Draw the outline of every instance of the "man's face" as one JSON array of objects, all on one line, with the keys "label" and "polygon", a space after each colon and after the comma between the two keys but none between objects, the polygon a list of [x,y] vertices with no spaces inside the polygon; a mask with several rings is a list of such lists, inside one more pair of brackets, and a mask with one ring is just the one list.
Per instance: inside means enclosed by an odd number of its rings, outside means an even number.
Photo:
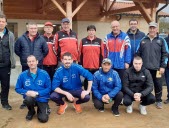
[{"label": "man's face", "polygon": [[62,60],[62,62],[65,68],[69,68],[73,62],[73,61],[72,57],[68,56],[64,56]]},{"label": "man's face", "polygon": [[104,72],[109,72],[109,70],[110,70],[112,65],[109,63],[106,63],[102,64],[103,73]]},{"label": "man's face", "polygon": [[28,25],[28,31],[30,36],[36,36],[37,32],[38,32],[38,28],[37,25]]},{"label": "man's face", "polygon": [[140,71],[142,67],[143,63],[142,60],[138,60],[134,59],[133,62],[134,69],[137,71]]},{"label": "man's face", "polygon": [[1,31],[4,30],[4,29],[7,24],[6,19],[4,18],[0,18],[0,29]]},{"label": "man's face", "polygon": [[51,26],[44,26],[44,30],[46,34],[52,34],[53,30],[53,27]]},{"label": "man's face", "polygon": [[61,22],[62,29],[65,31],[70,31],[70,23],[66,22],[62,23]]},{"label": "man's face", "polygon": [[120,32],[120,23],[117,21],[113,21],[111,24],[112,31],[114,35],[118,35]]},{"label": "man's face", "polygon": [[130,24],[130,30],[135,31],[138,29],[138,22],[136,21],[130,21],[129,26]]},{"label": "man's face", "polygon": [[149,29],[149,36],[153,38],[157,35],[157,31],[158,31],[157,27],[150,26]]},{"label": "man's face", "polygon": [[28,56],[27,61],[28,67],[32,70],[37,68],[38,63],[38,59],[37,61],[36,58],[33,56],[29,57]]},{"label": "man's face", "polygon": [[87,31],[88,33],[89,38],[90,37],[94,37],[96,33],[97,32],[93,29],[91,29]]}]

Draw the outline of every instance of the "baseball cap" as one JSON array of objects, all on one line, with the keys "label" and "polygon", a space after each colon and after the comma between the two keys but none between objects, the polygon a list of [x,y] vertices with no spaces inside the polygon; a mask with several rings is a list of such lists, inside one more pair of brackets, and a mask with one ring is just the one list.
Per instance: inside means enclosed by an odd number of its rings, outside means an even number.
[{"label": "baseball cap", "polygon": [[47,22],[43,25],[46,26],[52,26],[53,28],[53,24],[51,22]]},{"label": "baseball cap", "polygon": [[105,58],[104,60],[103,58],[102,64],[103,64],[107,63],[112,64],[111,60],[109,58]]},{"label": "baseball cap", "polygon": [[150,22],[149,25],[149,27],[157,27],[159,25],[155,22]]},{"label": "baseball cap", "polygon": [[67,18],[63,18],[61,22],[63,23],[66,22],[70,23],[70,20]]}]

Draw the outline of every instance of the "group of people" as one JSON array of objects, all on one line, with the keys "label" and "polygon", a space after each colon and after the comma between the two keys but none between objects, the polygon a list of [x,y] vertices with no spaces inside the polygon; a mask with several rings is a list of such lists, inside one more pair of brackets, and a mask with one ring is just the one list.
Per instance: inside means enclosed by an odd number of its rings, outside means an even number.
[{"label": "group of people", "polygon": [[[126,107],[126,113],[133,113],[133,101],[141,103],[139,105],[140,113],[143,115],[147,115],[146,106],[155,103],[157,108],[162,109],[162,76],[165,71],[168,90],[169,90],[169,86],[167,70],[168,52],[169,36],[166,40],[158,35],[158,24],[154,22],[149,23],[149,33],[146,35],[138,29],[138,21],[132,18],[129,22],[130,27],[127,33],[121,31],[120,24],[118,21],[111,21],[111,27],[112,31],[108,34],[106,36],[103,41],[100,38],[96,37],[96,27],[93,25],[88,25],[87,30],[88,36],[82,39],[78,46],[77,34],[70,29],[70,20],[67,18],[62,19],[61,24],[62,30],[53,35],[53,24],[47,21],[44,25],[44,35],[39,35],[37,24],[33,22],[29,22],[27,25],[27,31],[20,37],[15,42],[13,34],[6,28],[7,22],[5,15],[0,15],[0,36],[1,40],[0,47],[0,71],[4,73],[0,75],[0,79],[2,88],[1,93],[1,101],[2,107],[8,110],[12,109],[8,102],[9,85],[10,75],[10,70],[15,67],[15,62],[14,53],[19,56],[22,67],[22,72],[19,76],[15,88],[16,92],[22,95],[24,99],[20,108],[24,108],[26,106],[28,108],[28,112],[26,116],[26,120],[32,120],[33,116],[37,113],[37,117],[40,122],[47,122],[49,118],[50,108],[48,103],[49,99],[55,102],[58,107],[57,114],[62,115],[68,106],[67,101],[71,102],[77,114],[82,112],[81,104],[89,101],[91,96],[95,108],[104,113],[104,105],[112,103],[111,111],[115,116],[119,116],[119,106],[122,102]],[[84,81],[82,85],[81,75],[84,77]],[[169,103],[169,96],[164,103]],[[152,93],[154,86],[155,96]],[[37,107],[37,112],[35,111],[35,107]],[[82,87],[83,84],[84,90]]]}]

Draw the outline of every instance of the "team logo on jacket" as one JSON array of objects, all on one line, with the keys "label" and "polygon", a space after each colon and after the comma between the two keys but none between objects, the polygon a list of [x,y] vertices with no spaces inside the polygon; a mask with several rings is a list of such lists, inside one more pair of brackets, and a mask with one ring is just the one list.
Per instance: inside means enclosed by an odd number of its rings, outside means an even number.
[{"label": "team logo on jacket", "polygon": [[25,86],[30,86],[31,84],[30,83],[30,79],[26,79],[25,84]]},{"label": "team logo on jacket", "polygon": [[76,74],[72,74],[72,78],[76,78]]},{"label": "team logo on jacket", "polygon": [[146,76],[142,75],[144,76],[140,76],[144,78]]},{"label": "team logo on jacket", "polygon": [[37,85],[42,85],[42,80],[38,80],[37,83]]},{"label": "team logo on jacket", "polygon": [[69,82],[68,81],[68,80],[67,76],[64,76],[63,79],[63,83]]},{"label": "team logo on jacket", "polygon": [[109,76],[108,81],[112,81],[114,80],[110,77]]},{"label": "team logo on jacket", "polygon": [[121,43],[123,41],[120,39],[118,39],[118,42]]},{"label": "team logo on jacket", "polygon": [[145,42],[143,41],[140,43],[145,44]]},{"label": "team logo on jacket", "polygon": [[157,43],[160,44],[161,44],[161,40],[157,40]]}]

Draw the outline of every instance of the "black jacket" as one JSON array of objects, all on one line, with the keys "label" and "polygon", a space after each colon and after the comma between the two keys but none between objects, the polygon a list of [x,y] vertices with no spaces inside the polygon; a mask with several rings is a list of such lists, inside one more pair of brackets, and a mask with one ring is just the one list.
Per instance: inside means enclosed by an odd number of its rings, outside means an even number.
[{"label": "black jacket", "polygon": [[[166,38],[165,36],[166,43],[167,41],[168,49],[169,47],[169,34]],[[167,66],[169,69],[169,62],[168,61]],[[169,60],[169,59],[169,55],[168,54],[168,59]]]},{"label": "black jacket", "polygon": [[143,97],[149,94],[153,91],[153,84],[154,86],[153,82],[152,77],[150,73],[146,68],[142,67],[142,69],[138,72],[135,70],[133,66],[131,67],[124,72],[124,76],[122,81],[123,83],[123,88],[124,92],[132,97],[134,96],[134,93],[141,93]]},{"label": "black jacket", "polygon": [[46,42],[44,38],[42,37],[37,33],[37,35],[32,43],[31,41],[28,37],[28,32],[25,33],[16,41],[15,46],[15,53],[20,57],[20,61],[22,66],[26,66],[27,64],[27,58],[29,55],[33,55],[37,58],[38,62],[39,60],[38,65],[42,65],[44,57],[48,54],[48,47]]},{"label": "black jacket", "polygon": [[142,39],[137,52],[137,55],[141,56],[143,60],[143,66],[148,69],[153,70],[158,70],[160,67],[165,68],[167,66],[168,54],[168,49],[166,41],[161,37],[160,38],[157,34],[157,37],[156,37],[151,41],[149,37],[147,36],[146,36]]}]

